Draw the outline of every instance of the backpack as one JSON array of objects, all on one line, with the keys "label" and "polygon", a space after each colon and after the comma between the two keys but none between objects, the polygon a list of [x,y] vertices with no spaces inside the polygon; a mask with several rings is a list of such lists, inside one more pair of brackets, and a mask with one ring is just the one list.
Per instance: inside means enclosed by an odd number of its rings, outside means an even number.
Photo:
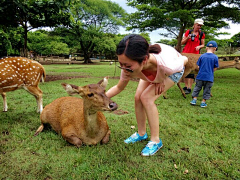
[{"label": "backpack", "polygon": [[[205,32],[199,31],[200,37],[199,35],[200,44],[201,46],[201,40],[204,33]],[[189,32],[189,34],[191,34],[193,30],[194,29],[190,29]]]}]

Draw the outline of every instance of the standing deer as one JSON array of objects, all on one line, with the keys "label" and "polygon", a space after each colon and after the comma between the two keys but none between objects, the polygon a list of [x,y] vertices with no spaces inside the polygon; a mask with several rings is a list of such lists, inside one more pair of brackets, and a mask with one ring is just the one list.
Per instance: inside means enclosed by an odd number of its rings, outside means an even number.
[{"label": "standing deer", "polygon": [[108,142],[110,135],[110,131],[105,117],[101,111],[113,111],[117,109],[117,104],[105,95],[105,88],[109,79],[105,78],[96,84],[92,84],[81,87],[74,85],[62,83],[63,87],[69,95],[73,95],[78,94],[83,98],[71,97],[62,97],[55,100],[51,103],[45,107],[40,116],[41,122],[41,126],[36,130],[35,136],[39,134],[44,128],[44,124],[49,123],[55,132],[61,133],[63,138],[70,143],[78,147],[79,147],[83,144],[90,145],[94,145],[100,142],[104,144]]},{"label": "standing deer", "polygon": [[[198,68],[197,62],[201,54],[184,53],[180,53],[183,55],[187,57],[188,57],[188,61],[186,65],[185,64],[185,69],[184,73],[182,77],[182,79],[188,75],[188,74],[192,72],[192,73],[197,74],[199,69]],[[235,68],[239,70],[240,70],[240,64],[238,59],[231,61],[219,61],[219,68],[218,66],[217,70],[228,68]],[[179,88],[182,93],[183,97],[186,98],[185,92],[183,90],[180,85],[181,79],[177,84]],[[165,94],[164,97],[166,97]]]},{"label": "standing deer", "polygon": [[[202,54],[184,53],[180,53],[183,55],[187,57],[188,59],[188,61],[185,67],[184,73],[181,79],[177,84],[184,98],[186,98],[185,92],[183,90],[180,84],[183,78],[185,78],[188,74],[192,72],[192,73],[197,74],[199,70],[198,67],[197,62],[199,58]],[[218,66],[217,70],[229,68],[235,68],[239,70],[240,70],[240,64],[238,59],[234,59],[236,60],[228,61],[219,61],[219,68]],[[163,95],[164,98],[167,99],[166,92]]]},{"label": "standing deer", "polygon": [[3,99],[3,111],[6,112],[8,108],[7,103],[6,96],[6,92],[12,91],[16,90],[20,88],[23,88],[35,97],[37,102],[37,112],[41,112],[43,108],[42,101],[42,92],[41,90],[38,86],[41,78],[43,83],[45,81],[46,75],[45,71],[42,65],[35,61],[22,57],[8,57],[10,58],[6,58],[0,59],[0,94],[2,95]]}]

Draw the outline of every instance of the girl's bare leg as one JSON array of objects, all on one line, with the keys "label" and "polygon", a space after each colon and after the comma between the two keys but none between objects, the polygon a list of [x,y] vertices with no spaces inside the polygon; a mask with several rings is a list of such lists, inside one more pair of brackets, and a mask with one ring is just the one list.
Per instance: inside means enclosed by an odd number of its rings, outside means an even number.
[{"label": "girl's bare leg", "polygon": [[[155,100],[161,95],[155,95],[155,85],[153,84],[151,84],[143,91],[140,98],[141,100],[141,104],[144,108],[147,116],[150,128],[151,134],[151,141],[158,143],[159,143],[159,116],[157,107],[155,104]],[[174,83],[170,78],[167,78],[164,83],[165,85],[165,91],[166,91],[175,84]]]},{"label": "girl's bare leg", "polygon": [[142,92],[148,87],[150,83],[142,80],[140,80],[136,91],[135,98],[135,113],[137,121],[138,127],[138,133],[141,137],[142,136],[146,133],[146,115],[145,110],[142,103],[140,99]]}]

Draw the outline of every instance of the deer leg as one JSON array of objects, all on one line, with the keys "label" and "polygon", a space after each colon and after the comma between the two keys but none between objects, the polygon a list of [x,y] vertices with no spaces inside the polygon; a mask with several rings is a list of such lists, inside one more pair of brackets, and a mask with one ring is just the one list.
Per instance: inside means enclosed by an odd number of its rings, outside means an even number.
[{"label": "deer leg", "polygon": [[42,133],[43,128],[44,130],[44,125],[42,123],[35,133],[34,136],[37,136],[41,131]]},{"label": "deer leg", "polygon": [[3,112],[7,112],[8,108],[7,104],[6,93],[4,92],[1,93],[3,100]]},{"label": "deer leg", "polygon": [[106,135],[105,135],[101,141],[101,144],[105,144],[109,142],[110,136],[111,131],[109,129]]},{"label": "deer leg", "polygon": [[72,144],[78,147],[82,146],[82,141],[79,139],[74,131],[74,127],[70,125],[65,127],[62,129],[62,135],[65,140],[71,144]]},{"label": "deer leg", "polygon": [[184,98],[186,98],[185,92],[183,90],[180,84],[180,82],[178,82],[177,85],[179,88]]},{"label": "deer leg", "polygon": [[41,113],[43,109],[42,97],[42,93],[41,89],[36,86],[25,86],[24,89],[26,90],[36,98],[37,104],[37,112],[40,112]]}]

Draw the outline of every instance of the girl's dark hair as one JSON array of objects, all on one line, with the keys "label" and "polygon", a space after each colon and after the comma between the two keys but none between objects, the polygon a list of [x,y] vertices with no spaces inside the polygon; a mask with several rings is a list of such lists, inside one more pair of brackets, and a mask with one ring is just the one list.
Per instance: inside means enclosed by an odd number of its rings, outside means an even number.
[{"label": "girl's dark hair", "polygon": [[135,34],[131,34],[124,37],[120,42],[117,47],[116,54],[117,52],[117,55],[125,54],[127,57],[140,63],[147,57],[145,56],[149,57],[149,53],[155,53],[157,54],[161,52],[161,48],[158,44],[152,45],[149,46],[148,41],[147,43],[146,39],[139,35]]}]

